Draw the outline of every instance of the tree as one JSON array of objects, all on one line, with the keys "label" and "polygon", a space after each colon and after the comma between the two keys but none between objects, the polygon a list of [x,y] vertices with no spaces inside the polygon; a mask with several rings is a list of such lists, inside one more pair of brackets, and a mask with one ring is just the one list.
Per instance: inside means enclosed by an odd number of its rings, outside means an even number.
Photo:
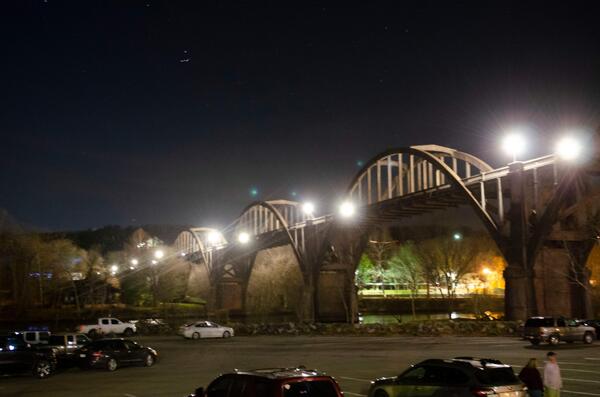
[{"label": "tree", "polygon": [[417,254],[417,250],[415,245],[411,240],[398,247],[389,262],[389,268],[396,279],[410,288],[411,308],[413,318],[416,318],[416,311],[415,300],[418,294],[419,287],[423,280],[423,270],[421,257]]},{"label": "tree", "polygon": [[475,259],[480,252],[488,247],[488,242],[480,238],[460,236],[459,238],[450,235],[429,239],[418,243],[418,249],[421,259],[425,276],[439,289],[441,295],[450,299],[450,306],[456,295],[456,286],[464,277],[468,273],[472,271],[475,267]]}]

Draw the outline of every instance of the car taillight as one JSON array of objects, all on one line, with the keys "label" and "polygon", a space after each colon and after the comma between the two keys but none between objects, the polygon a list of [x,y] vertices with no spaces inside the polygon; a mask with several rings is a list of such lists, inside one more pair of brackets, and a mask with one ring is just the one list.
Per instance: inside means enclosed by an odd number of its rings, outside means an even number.
[{"label": "car taillight", "polygon": [[488,396],[494,393],[493,389],[487,388],[472,388],[471,391],[472,395],[478,397],[483,397]]},{"label": "car taillight", "polygon": [[96,351],[98,352],[93,352],[92,355],[94,357],[102,357],[103,354],[102,351]]}]

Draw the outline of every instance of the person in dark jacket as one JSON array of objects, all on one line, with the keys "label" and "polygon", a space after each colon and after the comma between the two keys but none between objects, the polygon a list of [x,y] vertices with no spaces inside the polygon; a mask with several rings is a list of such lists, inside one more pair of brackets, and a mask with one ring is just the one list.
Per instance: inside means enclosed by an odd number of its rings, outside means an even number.
[{"label": "person in dark jacket", "polygon": [[522,369],[518,376],[521,381],[526,385],[528,389],[528,393],[530,397],[543,397],[543,383],[541,375],[537,368],[537,361],[535,358],[531,358],[528,362],[526,366]]}]

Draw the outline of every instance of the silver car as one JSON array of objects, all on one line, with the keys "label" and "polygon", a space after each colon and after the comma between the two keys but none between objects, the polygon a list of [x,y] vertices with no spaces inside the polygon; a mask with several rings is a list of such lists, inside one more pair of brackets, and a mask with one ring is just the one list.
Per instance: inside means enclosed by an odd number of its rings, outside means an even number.
[{"label": "silver car", "polygon": [[537,345],[542,342],[546,342],[552,345],[556,345],[563,341],[571,343],[577,341],[581,341],[587,344],[591,344],[596,338],[596,333],[595,328],[583,324],[582,322],[574,320],[568,320],[564,318],[546,317],[531,317],[526,321],[524,329],[524,338],[530,341],[530,344]]},{"label": "silver car", "polygon": [[490,397],[526,397],[527,389],[518,379],[509,365],[503,364],[497,360],[466,357],[458,357],[450,360],[436,359],[430,359],[414,365],[396,377],[378,379],[372,382],[368,397],[471,397],[475,396]]}]

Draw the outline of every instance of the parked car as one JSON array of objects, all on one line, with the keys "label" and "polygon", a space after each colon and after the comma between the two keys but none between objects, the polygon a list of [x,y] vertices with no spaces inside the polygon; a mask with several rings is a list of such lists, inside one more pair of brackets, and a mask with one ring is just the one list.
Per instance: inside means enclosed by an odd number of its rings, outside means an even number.
[{"label": "parked car", "polygon": [[594,328],[583,324],[575,320],[568,320],[564,318],[548,317],[531,317],[526,321],[524,329],[524,338],[530,341],[530,344],[537,345],[542,342],[546,342],[552,345],[557,345],[562,341],[569,342],[582,341],[587,344],[593,343],[596,338],[596,332]]},{"label": "parked car", "polygon": [[114,371],[121,366],[136,365],[140,365],[150,367],[157,361],[158,355],[157,351],[149,347],[144,347],[133,341],[127,339],[117,338],[103,339],[94,341],[75,351],[74,357],[78,366],[83,369],[88,368],[93,368],[106,369],[109,371]]},{"label": "parked car", "polygon": [[186,338],[196,339],[205,338],[228,338],[234,336],[234,330],[230,327],[225,327],[213,322],[207,321],[199,321],[192,323],[190,323],[180,327],[179,334]]},{"label": "parked car", "polygon": [[473,397],[473,396],[490,397],[498,396],[523,397],[527,395],[526,387],[521,383],[514,373],[511,366],[503,364],[497,360],[466,357],[458,357],[450,360],[436,359],[429,359],[412,366],[397,377],[379,378],[372,382],[368,397],[420,396],[418,397],[438,396]]},{"label": "parked car", "polygon": [[596,333],[596,338],[599,339],[600,339],[600,320],[596,319],[590,319],[586,320],[582,320],[582,324],[588,326],[592,327],[595,329]]},{"label": "parked car", "polygon": [[11,374],[30,373],[41,379],[49,376],[56,370],[56,359],[51,349],[37,349],[32,347],[24,341],[20,335],[13,334],[8,336],[0,336],[0,374]]},{"label": "parked car", "polygon": [[160,318],[145,318],[147,319],[134,320],[130,322],[135,324],[138,332],[144,334],[158,334],[167,333],[171,331],[169,324],[164,320]]},{"label": "parked car", "polygon": [[118,319],[109,317],[107,318],[99,318],[96,324],[86,325],[80,325],[78,328],[78,332],[86,334],[93,338],[100,335],[115,334],[122,334],[126,336],[132,336],[137,330],[136,325],[130,322],[124,322]]},{"label": "parked car", "polygon": [[32,345],[43,344],[47,344],[51,334],[48,329],[44,327],[40,328],[36,327],[31,327],[27,330],[23,331],[17,331],[14,333],[21,336],[25,343]]},{"label": "parked car", "polygon": [[200,387],[188,397],[343,397],[341,390],[333,378],[315,370],[308,370],[301,367],[295,368],[261,369],[246,371],[237,371],[221,375],[210,383],[206,389]]},{"label": "parked car", "polygon": [[55,354],[59,360],[71,356],[74,352],[76,350],[91,342],[91,339],[84,334],[76,333],[60,333],[50,335],[47,343],[48,347],[52,348]]}]

